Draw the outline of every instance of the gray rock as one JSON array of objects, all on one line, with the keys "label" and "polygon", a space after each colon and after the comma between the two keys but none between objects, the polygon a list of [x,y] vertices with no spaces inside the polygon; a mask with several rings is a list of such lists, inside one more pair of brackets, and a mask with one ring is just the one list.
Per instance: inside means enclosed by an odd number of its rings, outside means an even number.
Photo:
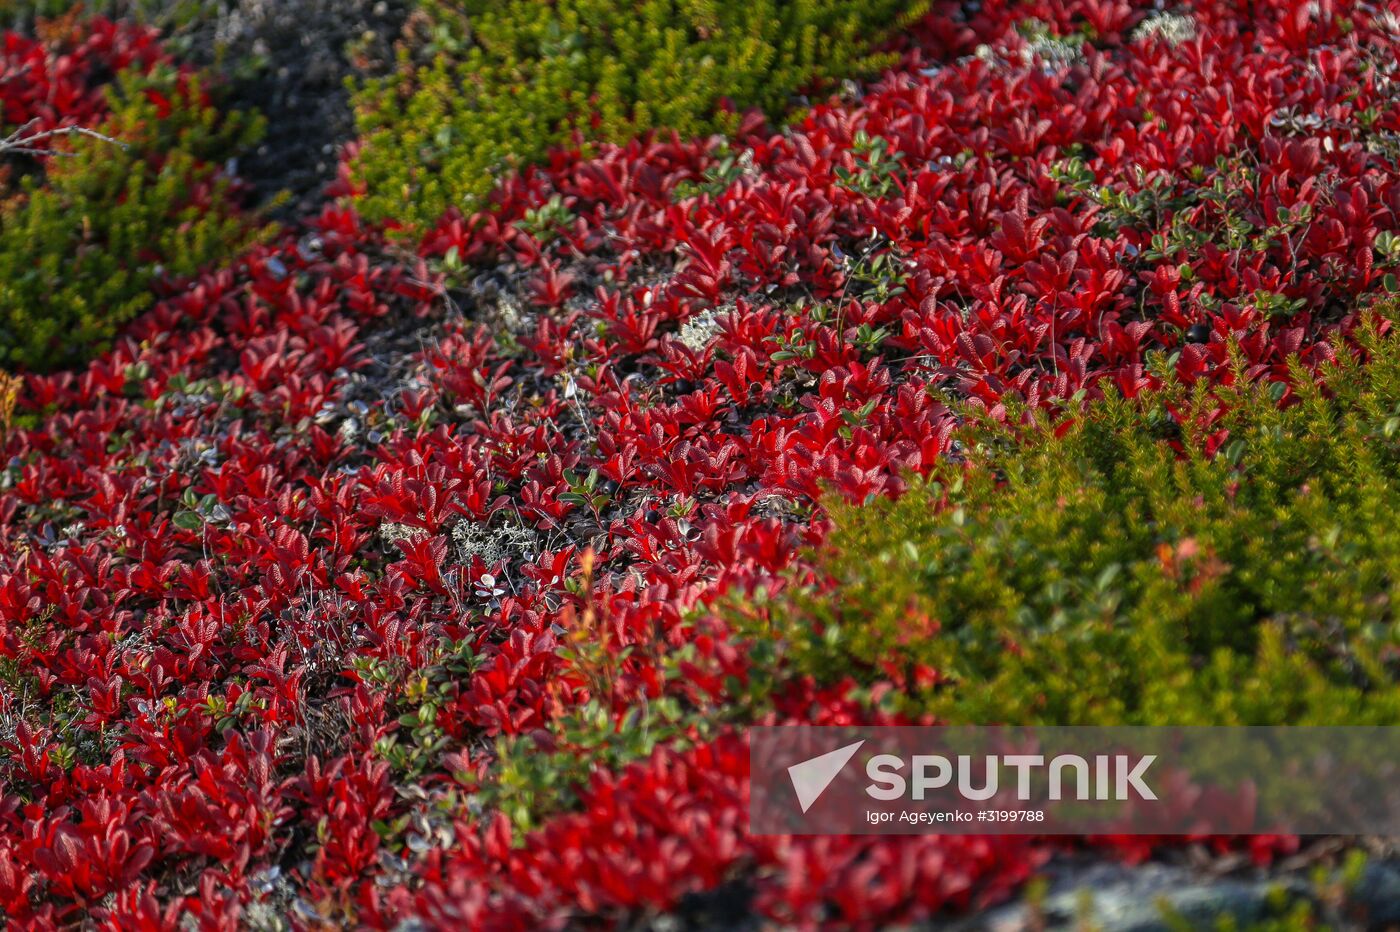
[{"label": "gray rock", "polygon": [[[1203,877],[1183,867],[1151,863],[1132,867],[1111,863],[1071,864],[1054,865],[1047,873],[1051,885],[1040,905],[1039,921],[1045,929],[1078,929],[1087,926],[1106,932],[1170,932],[1183,926],[1208,929],[1227,918],[1242,926],[1264,920],[1299,902],[1317,904],[1307,884],[1295,877],[1244,879]],[[966,932],[1016,932],[1036,925],[1029,905],[1015,902],[941,927]]]},{"label": "gray rock", "polygon": [[1372,862],[1367,864],[1357,885],[1349,894],[1350,905],[1365,921],[1369,928],[1400,926],[1400,865],[1393,861],[1383,862]]}]

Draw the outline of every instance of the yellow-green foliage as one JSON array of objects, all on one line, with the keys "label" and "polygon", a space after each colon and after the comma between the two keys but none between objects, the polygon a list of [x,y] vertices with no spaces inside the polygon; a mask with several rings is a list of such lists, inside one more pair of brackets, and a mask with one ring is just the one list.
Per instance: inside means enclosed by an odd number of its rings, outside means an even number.
[{"label": "yellow-green foliage", "polygon": [[[53,143],[63,153],[48,158],[44,172],[28,175],[0,206],[0,365],[42,369],[72,363],[101,348],[123,324],[152,304],[154,278],[187,276],[243,247],[256,232],[231,206],[228,181],[218,174],[222,162],[258,137],[260,122],[239,114],[224,116],[201,100],[199,85],[163,71],[146,77],[121,76],[110,91],[112,114],[98,130],[116,142],[77,135]],[[161,100],[169,101],[170,113],[161,116]]]},{"label": "yellow-green foliage", "polygon": [[419,225],[433,222],[450,206],[466,207],[490,189],[498,170],[539,160],[551,146],[569,142],[577,131],[585,140],[624,140],[652,128],[670,128],[686,136],[733,128],[738,117],[722,108],[725,100],[740,110],[757,105],[772,115],[787,112],[793,93],[833,77],[873,70],[887,60],[870,52],[871,45],[927,7],[926,0],[782,0],[723,3],[710,0],[476,0],[448,3],[431,0],[423,5],[434,26],[431,63],[417,68],[405,50],[396,76],[367,84],[358,94],[357,119],[366,144],[354,168],[366,190],[361,209],[373,217]]},{"label": "yellow-green foliage", "polygon": [[[1363,339],[1375,357],[1367,367],[1348,362],[1324,372],[1328,393],[1304,375],[1294,383],[1299,402],[1279,410],[1282,384],[1192,393],[1177,385],[1133,400],[1110,398],[1086,406],[1062,438],[1046,423],[1019,433],[981,422],[964,430],[968,464],[951,464],[897,502],[833,506],[835,529],[818,561],[839,586],[834,594],[800,596],[748,615],[747,633],[796,670],[829,679],[891,661],[907,671],[926,663],[947,678],[939,686],[906,697],[908,707],[954,723],[1167,724],[1390,724],[1400,719],[1395,604],[1400,592],[1400,524],[1391,517],[1400,493],[1400,347],[1370,331]],[[1206,455],[1210,435],[1224,427],[1230,435],[1216,455]],[[1223,402],[1228,413],[1206,427],[1207,414]]]}]

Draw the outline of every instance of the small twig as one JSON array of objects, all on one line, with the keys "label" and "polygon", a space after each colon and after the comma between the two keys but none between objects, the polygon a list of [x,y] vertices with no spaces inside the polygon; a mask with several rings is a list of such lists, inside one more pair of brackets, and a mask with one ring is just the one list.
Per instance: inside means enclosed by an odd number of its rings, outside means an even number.
[{"label": "small twig", "polygon": [[32,133],[28,132],[38,123],[38,117],[29,121],[0,141],[0,154],[9,154],[71,156],[75,153],[60,152],[38,146],[39,143],[62,136],[81,136],[94,139],[126,149],[128,144],[86,127],[76,126],[59,127]]}]

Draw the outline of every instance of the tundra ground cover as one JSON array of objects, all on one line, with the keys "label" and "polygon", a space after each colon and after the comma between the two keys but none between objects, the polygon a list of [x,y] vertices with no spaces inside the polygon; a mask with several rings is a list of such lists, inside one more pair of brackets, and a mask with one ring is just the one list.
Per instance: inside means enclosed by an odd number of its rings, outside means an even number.
[{"label": "tundra ground cover", "polygon": [[572,143],[621,140],[661,128],[690,136],[737,127],[740,111],[756,106],[778,116],[788,112],[798,91],[827,89],[833,79],[875,70],[894,56],[873,54],[872,46],[918,20],[928,5],[922,0],[809,0],[798,4],[759,0],[741,5],[687,0],[622,4],[609,0],[561,0],[557,2],[441,2],[426,0],[415,15],[425,40],[401,49],[395,74],[367,83],[357,95],[357,118],[364,140],[353,167],[364,189],[359,204],[370,218],[421,229],[450,207],[479,203],[503,171],[540,161],[549,148]]},{"label": "tundra ground cover", "polygon": [[[569,153],[500,180],[488,208],[446,212],[412,251],[359,218],[353,171],[322,212],[166,293],[85,369],[28,376],[4,433],[0,507],[0,909],[15,924],[173,927],[187,912],[202,924],[499,927],[725,920],[734,911],[783,923],[873,925],[957,912],[1011,894],[1064,842],[1015,838],[755,838],[745,832],[746,723],[889,721],[930,711],[906,701],[941,673],[876,641],[843,671],[755,651],[731,635],[736,604],[806,624],[801,592],[830,578],[828,511],[923,491],[922,479],[970,458],[960,427],[972,413],[1013,433],[1027,410],[1058,424],[1109,389],[1130,400],[1164,391],[1261,392],[1270,405],[1297,401],[1293,380],[1358,351],[1356,325],[1397,267],[1397,10],[1387,5],[1202,2],[1163,14],[1144,3],[1048,2],[935,5],[889,72],[779,130],[750,114],[729,138],[650,137]],[[1197,453],[1217,459],[1274,422],[1257,398],[1249,419],[1222,409]],[[1137,859],[1158,847],[1151,840],[1093,839],[1081,845]],[[1344,449],[1392,452],[1386,420]],[[1296,839],[1257,838],[1249,852],[1262,861],[1295,847]],[[1353,595],[1389,596],[1384,572],[1369,572]]]},{"label": "tundra ground cover", "polygon": [[241,114],[219,114],[193,73],[177,67],[161,51],[151,30],[97,19],[85,22],[62,20],[48,23],[35,41],[8,33],[0,64],[0,97],[9,145],[0,188],[0,357],[10,367],[44,369],[85,360],[114,335],[118,327],[151,305],[162,289],[249,244],[258,231],[239,211],[238,185],[220,169],[259,136],[260,123]]},{"label": "tundra ground cover", "polygon": [[766,667],[789,665],[827,683],[863,668],[872,680],[899,673],[908,685],[892,699],[905,714],[930,714],[940,721],[1070,724],[1388,724],[1400,717],[1390,612],[1395,529],[1375,517],[1394,496],[1400,390],[1392,341],[1370,325],[1361,337],[1366,363],[1346,355],[1320,372],[1297,371],[1286,381],[1263,381],[1189,392],[1174,381],[1130,399],[1104,397],[1052,420],[989,424],[974,414],[958,436],[963,452],[900,498],[858,506],[831,503],[832,530],[818,555],[820,584],[760,611],[744,602],[734,628],[771,656]]}]

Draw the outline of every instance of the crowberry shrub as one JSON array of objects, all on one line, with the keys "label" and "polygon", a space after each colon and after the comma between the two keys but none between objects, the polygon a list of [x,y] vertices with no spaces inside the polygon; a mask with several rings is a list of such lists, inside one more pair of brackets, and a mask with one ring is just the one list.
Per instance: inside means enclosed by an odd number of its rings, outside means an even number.
[{"label": "crowberry shrub", "polygon": [[[44,370],[80,360],[107,344],[120,326],[151,305],[154,290],[237,252],[253,238],[257,227],[239,212],[237,184],[222,171],[227,157],[253,142],[262,129],[256,119],[217,112],[197,78],[162,61],[145,32],[100,21],[51,25],[40,44],[9,35],[3,62],[7,131],[35,141],[24,151],[6,156],[7,186],[0,201],[0,358],[7,366]],[[48,97],[35,100],[34,68],[54,71]],[[100,134],[43,135],[76,128]]]},{"label": "crowberry shrub", "polygon": [[1354,354],[1346,350],[1318,371],[1295,368],[1288,379],[1188,390],[1173,378],[1131,399],[1112,397],[1010,426],[975,415],[955,437],[961,453],[895,501],[831,506],[832,529],[816,559],[821,584],[792,590],[787,606],[769,606],[765,631],[780,641],[771,650],[820,682],[845,677],[857,659],[879,678],[893,669],[922,685],[906,694],[907,708],[959,723],[1144,724],[1383,724],[1400,715],[1395,646],[1385,623],[1399,536],[1373,509],[1394,494],[1400,471],[1400,351],[1373,320]]},{"label": "crowberry shrub", "polygon": [[481,202],[502,170],[541,161],[550,148],[582,141],[623,140],[660,127],[690,136],[737,126],[735,111],[757,106],[779,115],[790,107],[790,96],[851,74],[871,73],[892,60],[871,50],[889,32],[916,20],[928,5],[918,0],[826,0],[797,4],[766,0],[745,4],[589,0],[444,3],[431,0],[420,8],[426,34],[419,62],[405,50],[396,76],[368,83],[359,96],[359,125],[365,141],[355,164],[365,215],[421,227],[435,221],[447,208]]}]

